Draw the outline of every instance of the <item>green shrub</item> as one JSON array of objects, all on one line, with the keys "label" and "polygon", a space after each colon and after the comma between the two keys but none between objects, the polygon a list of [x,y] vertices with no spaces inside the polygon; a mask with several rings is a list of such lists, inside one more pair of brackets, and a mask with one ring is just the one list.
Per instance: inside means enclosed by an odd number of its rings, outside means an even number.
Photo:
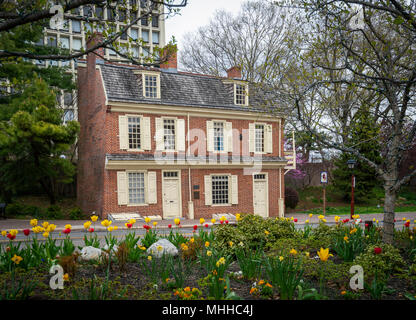
[{"label": "green shrub", "polygon": [[83,217],[82,210],[78,207],[76,207],[72,209],[71,210],[69,214],[69,218],[72,220],[79,220],[83,219]]},{"label": "green shrub", "polygon": [[26,205],[25,207],[24,205],[23,213],[28,216],[31,216],[37,218],[41,218],[44,216],[44,212],[43,209],[35,206],[30,205]]},{"label": "green shrub", "polygon": [[[215,240],[213,244],[214,249],[218,251],[226,250],[227,254],[233,253],[242,242],[244,245],[248,244],[245,236],[237,227],[230,225],[219,225],[214,228],[213,232],[215,237]],[[230,240],[234,244],[233,246],[229,246]]]},{"label": "green shrub", "polygon": [[24,212],[24,205],[17,203],[7,204],[5,211],[6,212],[6,216],[11,217],[23,214]]},{"label": "green shrub", "polygon": [[[364,277],[367,282],[377,273],[379,278],[384,278],[388,277],[391,273],[396,272],[400,272],[405,263],[403,259],[400,254],[399,250],[391,245],[387,244],[382,244],[378,245],[373,245],[369,246],[366,250],[354,259],[354,264],[362,266],[364,270]],[[376,247],[380,247],[382,251],[381,253],[377,254],[373,251]]]},{"label": "green shrub", "polygon": [[57,205],[51,205],[51,206],[47,208],[46,213],[46,217],[49,219],[63,219],[64,217],[61,208]]}]

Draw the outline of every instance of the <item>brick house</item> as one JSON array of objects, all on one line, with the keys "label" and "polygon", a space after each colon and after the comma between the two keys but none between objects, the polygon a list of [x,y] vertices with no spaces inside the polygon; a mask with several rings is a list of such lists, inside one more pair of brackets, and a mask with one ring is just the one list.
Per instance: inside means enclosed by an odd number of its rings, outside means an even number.
[{"label": "brick house", "polygon": [[178,217],[197,218],[209,218],[216,213],[253,213],[263,216],[284,216],[284,174],[293,164],[284,151],[283,142],[284,116],[265,113],[261,107],[262,101],[248,82],[241,80],[241,71],[236,67],[229,69],[227,79],[177,71],[176,56],[160,68],[141,67],[105,62],[92,53],[87,56],[87,66],[78,68],[78,100],[80,125],[78,173],[78,203],[84,212],[97,211],[104,219],[108,214],[133,212],[143,215],[161,215],[165,220]]}]

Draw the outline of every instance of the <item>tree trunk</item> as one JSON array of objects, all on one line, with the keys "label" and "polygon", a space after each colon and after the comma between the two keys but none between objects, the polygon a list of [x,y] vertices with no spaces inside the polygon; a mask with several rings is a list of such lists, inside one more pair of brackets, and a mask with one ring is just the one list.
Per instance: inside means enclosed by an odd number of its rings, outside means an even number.
[{"label": "tree trunk", "polygon": [[395,204],[397,195],[396,192],[391,189],[386,185],[385,190],[384,210],[383,231],[383,242],[391,244],[393,243],[394,229],[395,208]]}]

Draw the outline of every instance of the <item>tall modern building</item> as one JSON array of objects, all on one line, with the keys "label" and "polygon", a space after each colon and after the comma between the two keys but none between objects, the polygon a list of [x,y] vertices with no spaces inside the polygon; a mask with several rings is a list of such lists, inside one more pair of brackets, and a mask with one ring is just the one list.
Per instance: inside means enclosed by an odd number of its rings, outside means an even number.
[{"label": "tall modern building", "polygon": [[[125,6],[110,9],[97,6],[89,6],[81,7],[73,11],[70,15],[59,28],[53,29],[45,27],[44,34],[44,38],[39,41],[39,44],[47,44],[54,47],[62,47],[76,52],[86,48],[87,32],[102,31],[104,27],[96,19],[114,23],[117,31],[119,31],[133,20],[151,9],[152,13],[151,18],[147,17],[141,19],[119,38],[119,44],[124,43],[128,47],[121,50],[127,51],[136,58],[143,59],[152,54],[155,47],[163,47],[165,44],[165,37],[164,10],[162,5],[157,5],[153,4],[148,0],[129,0]],[[59,103],[64,110],[64,121],[78,120],[77,103],[77,92],[75,90],[71,92],[62,92],[57,98]],[[45,65],[66,66],[76,82],[76,73],[78,61],[74,60],[71,61],[37,61],[37,65]],[[111,49],[105,49],[105,58],[111,61],[129,63],[129,61],[119,55]],[[90,17],[91,23],[80,20],[80,18]],[[145,45],[142,47],[138,39],[142,39]]]}]

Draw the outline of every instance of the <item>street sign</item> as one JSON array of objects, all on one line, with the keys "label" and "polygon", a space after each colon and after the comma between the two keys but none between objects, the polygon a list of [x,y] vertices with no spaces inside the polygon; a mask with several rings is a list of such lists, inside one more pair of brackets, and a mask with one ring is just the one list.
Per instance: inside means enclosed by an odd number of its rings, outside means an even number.
[{"label": "street sign", "polygon": [[328,183],[328,175],[326,171],[322,171],[324,172],[321,172],[321,183],[323,184]]}]

